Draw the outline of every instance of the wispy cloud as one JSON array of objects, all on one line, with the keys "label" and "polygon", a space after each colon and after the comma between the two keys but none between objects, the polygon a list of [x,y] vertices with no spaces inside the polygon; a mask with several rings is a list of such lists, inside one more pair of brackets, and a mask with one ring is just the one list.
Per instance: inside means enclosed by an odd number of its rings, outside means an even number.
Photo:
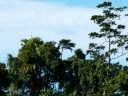
[{"label": "wispy cloud", "polygon": [[[75,36],[74,34],[77,34],[79,31],[79,34],[85,33],[89,31],[90,24],[92,24],[92,22],[90,22],[90,16],[93,14],[98,13],[93,9],[84,8],[76,7],[72,7],[61,5],[48,3],[32,2],[28,1],[24,2],[12,0],[9,2],[0,3],[4,6],[0,9],[1,16],[0,21],[1,21],[0,25],[0,33],[2,37],[1,39],[7,38],[11,40],[8,40],[13,43],[11,46],[11,44],[7,45],[6,46],[10,48],[14,44],[16,43],[16,44],[20,42],[19,40],[23,38],[27,38],[31,36],[39,36],[43,37],[44,40],[53,40],[62,37],[60,38],[67,36],[70,38],[69,34],[71,34]],[[1,44],[0,48],[1,47],[5,48],[5,44]],[[6,7],[3,5],[4,3],[6,6]],[[7,41],[6,39],[5,42]]]}]

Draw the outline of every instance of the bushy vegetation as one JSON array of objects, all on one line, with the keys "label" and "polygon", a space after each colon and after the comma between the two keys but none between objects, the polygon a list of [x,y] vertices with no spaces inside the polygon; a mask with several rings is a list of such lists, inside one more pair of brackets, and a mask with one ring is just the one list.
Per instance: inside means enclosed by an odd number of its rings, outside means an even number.
[{"label": "bushy vegetation", "polygon": [[[116,21],[117,19],[121,18],[121,14],[127,7],[114,8],[111,2],[104,2],[96,7],[103,9],[103,15],[95,15],[90,18],[97,24],[98,24],[101,29],[99,32],[92,32],[88,35],[93,39],[98,38],[105,38],[105,41],[101,44],[94,43],[90,43],[88,49],[85,54],[81,49],[75,49],[75,43],[68,39],[63,39],[58,42],[50,41],[45,43],[41,38],[37,37],[22,40],[22,46],[19,50],[17,57],[13,57],[10,53],[8,56],[8,60],[7,64],[0,63],[0,96],[128,96],[128,66],[121,66],[124,64],[114,63],[110,62],[114,59],[116,59],[128,53],[128,37],[126,34],[122,34],[122,31],[125,29],[125,25],[117,24]],[[66,49],[74,53],[72,56],[67,58],[68,59],[63,59],[63,55]],[[123,50],[119,56],[116,55],[120,49]],[[105,46],[106,44],[107,42],[108,46]]]}]

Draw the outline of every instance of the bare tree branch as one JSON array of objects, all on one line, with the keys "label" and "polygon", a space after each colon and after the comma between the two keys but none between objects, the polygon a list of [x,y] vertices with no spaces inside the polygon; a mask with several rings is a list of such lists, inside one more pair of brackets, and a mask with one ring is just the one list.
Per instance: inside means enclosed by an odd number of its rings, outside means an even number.
[{"label": "bare tree branch", "polygon": [[100,45],[100,46],[107,42],[108,42],[110,41],[105,41],[101,44]]},{"label": "bare tree branch", "polygon": [[128,52],[126,52],[121,55],[114,58],[111,58],[111,60],[116,59],[128,53]]}]

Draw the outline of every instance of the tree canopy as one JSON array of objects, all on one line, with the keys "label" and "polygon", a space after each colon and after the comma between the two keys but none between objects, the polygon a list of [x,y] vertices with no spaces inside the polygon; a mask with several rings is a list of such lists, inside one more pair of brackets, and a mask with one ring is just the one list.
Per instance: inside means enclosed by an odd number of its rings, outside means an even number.
[{"label": "tree canopy", "polygon": [[[93,39],[98,38],[104,38],[105,41],[102,42],[102,44],[94,43],[90,43],[88,50],[84,53],[83,49],[77,48],[79,49],[74,49],[76,44],[69,39],[63,39],[58,42],[53,41],[49,41],[45,42],[39,37],[35,37],[28,39],[21,40],[21,47],[18,52],[18,55],[15,57],[10,54],[8,56],[7,64],[0,63],[0,78],[1,76],[0,85],[0,95],[3,96],[128,96],[128,66],[123,66],[117,62],[117,63],[110,62],[114,59],[118,59],[118,57],[122,56],[128,53],[128,35],[121,33],[125,29],[125,25],[119,24],[115,21],[118,19],[121,19],[122,13],[127,7],[119,7],[117,8],[113,7],[111,2],[104,2],[96,7],[103,9],[102,15],[94,15],[90,18],[101,28],[99,32],[92,32],[88,35]],[[63,55],[66,49],[70,51],[74,54],[66,59],[63,59]],[[121,50],[122,50],[119,56],[115,55]],[[104,44],[107,43],[107,46]]]}]

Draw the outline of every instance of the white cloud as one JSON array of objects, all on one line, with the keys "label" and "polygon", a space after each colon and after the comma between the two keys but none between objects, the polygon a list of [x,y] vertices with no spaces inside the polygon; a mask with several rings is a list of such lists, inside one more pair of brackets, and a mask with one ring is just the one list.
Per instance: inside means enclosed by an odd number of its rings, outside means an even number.
[{"label": "white cloud", "polygon": [[[63,38],[67,36],[70,38],[69,34],[72,34],[71,37],[78,33],[79,31],[79,34],[85,33],[88,31],[89,31],[90,24],[92,24],[93,23],[89,21],[91,15],[96,13],[94,9],[82,8],[78,7],[76,8],[63,5],[53,4],[48,3],[32,2],[24,1],[24,2],[12,0],[9,1],[11,2],[7,2],[1,3],[7,5],[6,8],[3,4],[3,8],[0,9],[0,14],[1,12],[0,19],[0,34],[3,35],[1,39],[4,40],[4,38],[8,38],[9,41],[13,43],[12,45],[10,44],[5,46],[5,44],[1,44],[0,48],[5,48],[6,46],[13,49],[15,45],[16,44],[12,42],[16,42],[19,43],[19,40],[23,38],[27,38],[31,36],[40,36],[47,40],[53,40],[59,38],[60,40],[60,37]],[[5,42],[8,40],[6,39],[4,42]],[[79,38],[80,37],[76,38],[79,39]]]}]

